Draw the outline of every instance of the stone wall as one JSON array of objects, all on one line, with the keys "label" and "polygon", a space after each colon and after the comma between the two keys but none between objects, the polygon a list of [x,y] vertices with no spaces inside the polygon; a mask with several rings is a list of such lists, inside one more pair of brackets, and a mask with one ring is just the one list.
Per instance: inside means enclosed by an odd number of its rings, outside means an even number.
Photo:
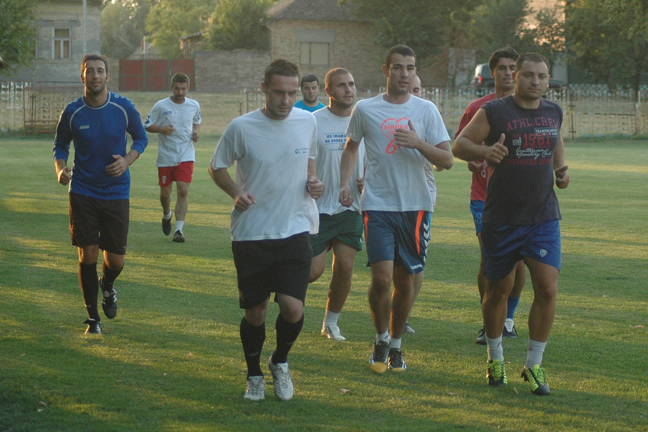
[{"label": "stone wall", "polygon": [[217,50],[213,51],[194,51],[195,92],[233,92],[244,88],[255,89],[260,89],[265,69],[271,61],[270,52],[265,51],[236,49],[232,51]]}]

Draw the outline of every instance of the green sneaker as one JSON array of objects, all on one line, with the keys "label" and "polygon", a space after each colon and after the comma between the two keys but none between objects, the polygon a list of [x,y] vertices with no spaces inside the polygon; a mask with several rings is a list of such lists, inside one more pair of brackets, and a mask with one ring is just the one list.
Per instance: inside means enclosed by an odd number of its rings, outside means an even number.
[{"label": "green sneaker", "polygon": [[528,368],[525,366],[523,370],[521,375],[524,380],[525,381],[530,383],[532,393],[536,395],[543,396],[550,394],[550,389],[547,381],[548,375],[547,371],[539,365],[536,365],[532,368]]},{"label": "green sneaker", "polygon": [[503,362],[499,360],[491,360],[488,362],[487,375],[489,387],[490,386],[498,387],[507,384],[507,379]]}]

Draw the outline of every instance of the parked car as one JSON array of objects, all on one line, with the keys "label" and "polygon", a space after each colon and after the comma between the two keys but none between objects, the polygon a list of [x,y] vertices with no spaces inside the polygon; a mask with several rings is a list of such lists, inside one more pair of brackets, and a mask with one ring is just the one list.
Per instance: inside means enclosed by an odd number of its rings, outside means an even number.
[{"label": "parked car", "polygon": [[[472,86],[480,88],[493,88],[495,85],[494,80],[491,74],[487,63],[482,64],[478,64],[475,69],[475,73],[471,83]],[[561,80],[551,79],[549,81],[549,89],[561,89],[566,87],[565,82]]]}]

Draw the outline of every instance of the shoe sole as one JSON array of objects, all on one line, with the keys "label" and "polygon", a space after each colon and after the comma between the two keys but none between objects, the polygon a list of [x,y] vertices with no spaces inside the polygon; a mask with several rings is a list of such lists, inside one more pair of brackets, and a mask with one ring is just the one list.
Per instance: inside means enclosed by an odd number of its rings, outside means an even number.
[{"label": "shoe sole", "polygon": [[373,363],[375,364],[370,364],[370,367],[373,372],[381,374],[385,373],[388,367],[388,365],[384,363],[378,362]]},{"label": "shoe sole", "polygon": [[322,331],[321,334],[322,336],[327,338],[331,340],[340,341],[344,341],[348,340],[344,337],[342,335],[340,338],[336,338],[331,334],[328,333],[324,331]]},{"label": "shoe sole", "polygon": [[183,238],[175,238],[174,236],[173,241],[173,242],[180,243],[184,243],[185,241],[185,239]]}]

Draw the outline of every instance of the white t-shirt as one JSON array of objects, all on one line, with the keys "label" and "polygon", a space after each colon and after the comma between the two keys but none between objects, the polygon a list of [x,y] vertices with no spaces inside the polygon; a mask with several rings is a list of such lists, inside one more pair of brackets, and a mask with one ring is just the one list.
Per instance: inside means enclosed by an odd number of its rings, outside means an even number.
[{"label": "white t-shirt", "polygon": [[182,162],[195,161],[195,151],[192,139],[193,125],[201,123],[201,112],[199,103],[192,99],[188,98],[181,104],[175,103],[169,97],[157,102],[152,109],[145,122],[144,127],[147,128],[153,125],[164,127],[172,124],[175,130],[170,136],[158,133],[158,154],[156,166],[161,167],[165,167],[176,166]]},{"label": "white t-shirt", "polygon": [[413,97],[403,104],[393,104],[385,101],[382,94],[370,99],[359,101],[353,110],[346,135],[357,142],[364,138],[365,149],[367,157],[367,165],[365,175],[365,189],[362,195],[361,206],[363,210],[394,211],[398,212],[423,210],[433,212],[433,204],[424,170],[426,159],[418,150],[398,146],[393,143],[394,131],[399,128],[408,128],[408,121],[411,121],[419,137],[425,141],[435,146],[450,139],[440,114],[435,105],[429,101]]},{"label": "white t-shirt", "polygon": [[351,189],[354,200],[353,204],[349,207],[342,206],[339,202],[340,182],[340,170],[341,156],[346,143],[346,131],[350,117],[340,117],[334,114],[326,107],[313,113],[317,121],[318,133],[318,146],[316,162],[318,178],[324,183],[325,189],[323,195],[316,200],[319,213],[331,215],[350,210],[360,213],[360,194],[357,188],[356,178],[364,176],[364,144],[360,144],[356,167],[349,185]]},{"label": "white t-shirt", "polygon": [[317,124],[313,115],[305,110],[293,109],[285,120],[271,120],[258,110],[232,120],[226,129],[210,162],[212,169],[228,168],[236,163],[236,184],[255,197],[256,203],[243,213],[233,209],[231,216],[231,232],[233,241],[281,239],[305,232],[316,234],[319,228],[319,217],[315,201],[308,192],[306,186],[308,178],[308,160],[317,157]]}]

